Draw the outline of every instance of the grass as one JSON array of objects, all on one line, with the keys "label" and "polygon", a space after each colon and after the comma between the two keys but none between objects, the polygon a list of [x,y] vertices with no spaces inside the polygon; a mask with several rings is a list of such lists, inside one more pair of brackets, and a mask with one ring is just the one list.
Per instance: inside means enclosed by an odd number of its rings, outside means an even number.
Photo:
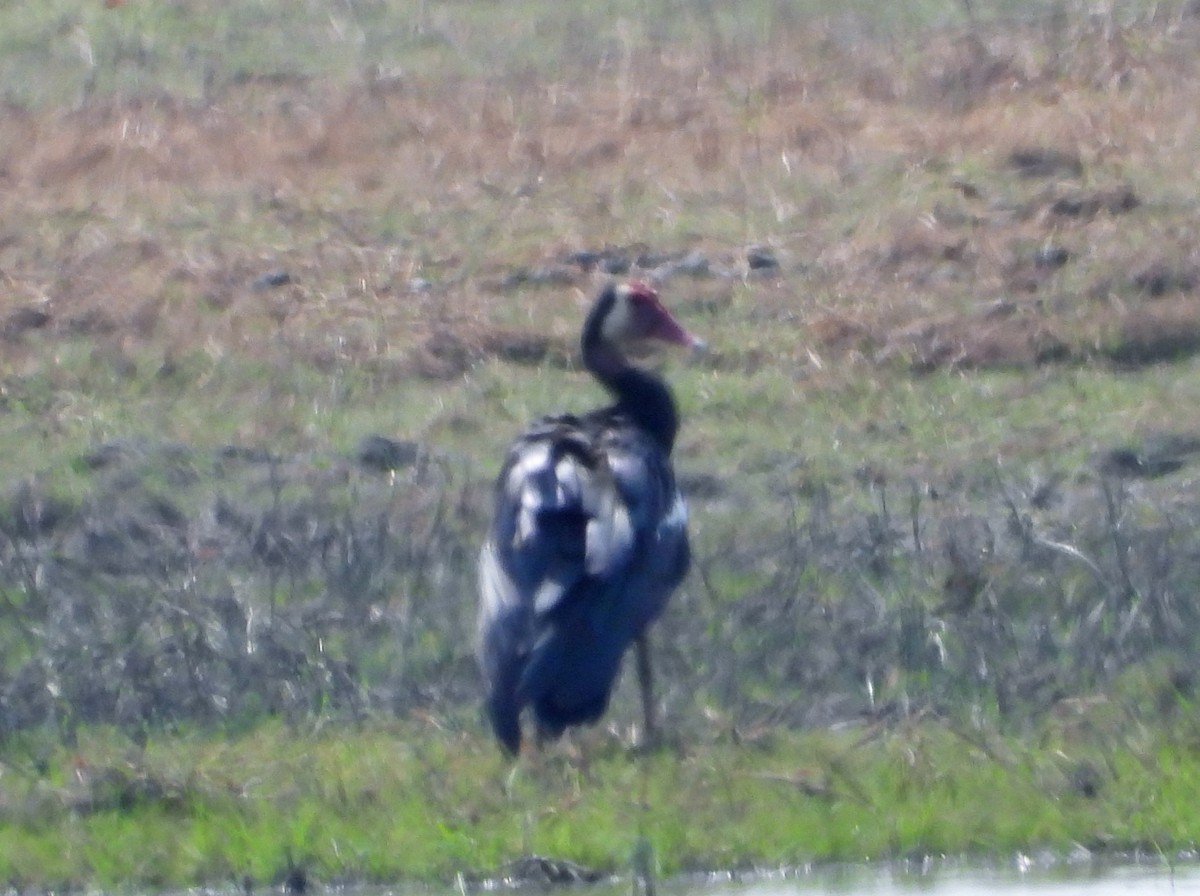
[{"label": "grass", "polygon": [[[134,2],[80,8],[65,1],[7,14],[3,51],[10,94],[21,101],[64,104],[79,99],[80,92],[135,93],[158,90],[192,98],[228,79],[351,78],[371,68],[445,79],[492,76],[497,72],[532,72],[552,80],[577,73],[573,63],[590,64],[622,48],[697,43],[713,51],[767,43],[778,29],[831,12],[822,0],[793,4],[757,2],[733,8],[719,3],[695,7],[666,0],[616,0],[600,9],[579,12],[539,0],[523,3],[518,15],[499,17],[485,4],[359,2],[335,6],[317,3],[297,7],[271,2],[233,8],[214,2],[196,2],[152,10]],[[905,34],[932,24],[962,23],[962,7],[944,0],[930,0],[883,12],[865,1],[842,5],[837,12],[867,19],[881,33]],[[1014,0],[989,7],[982,17],[1039,13],[1044,4]],[[23,77],[31,71],[54,76],[32,80]]]},{"label": "grass", "polygon": [[[1073,847],[1126,851],[1181,844],[1194,834],[1189,810],[1200,775],[1182,730],[1166,735],[1105,731],[1105,739],[1075,735],[1081,716],[1050,724],[1039,735],[1055,748],[977,731],[964,733],[937,723],[833,733],[777,734],[761,745],[710,744],[681,753],[635,758],[592,740],[574,761],[552,756],[524,765],[513,777],[491,748],[475,737],[408,724],[303,732],[265,724],[243,738],[186,735],[141,748],[99,731],[41,760],[46,768],[36,777],[19,761],[7,765],[27,786],[6,788],[6,813],[15,822],[32,815],[37,824],[8,824],[0,838],[4,879],[16,883],[168,886],[182,882],[271,881],[291,866],[326,881],[448,880],[455,875],[497,874],[512,857],[531,854],[568,858],[601,871],[621,873],[638,837],[648,838],[662,872],[860,861],[899,856],[1001,854]],[[60,845],[52,856],[41,847],[50,838]]]},{"label": "grass", "polygon": [[[841,480],[863,467],[882,466],[898,474],[982,477],[996,467],[1046,466],[1069,471],[1085,464],[1099,449],[1132,441],[1140,433],[1171,429],[1176,408],[1190,406],[1200,386],[1193,363],[1135,371],[1000,371],[981,377],[943,371],[918,379],[863,376],[850,382],[791,381],[769,368],[734,376],[704,360],[671,363],[671,376],[684,408],[704,409],[681,438],[680,463],[684,469],[709,470],[708,457],[731,457],[746,472],[770,470],[783,455],[797,459],[811,472]],[[411,380],[393,381],[387,374],[344,367],[332,373],[296,367],[281,356],[270,359],[183,357],[172,359],[173,372],[163,377],[160,356],[116,357],[76,344],[59,353],[56,365],[8,382],[8,402],[20,423],[9,433],[18,470],[64,469],[88,447],[150,430],[180,443],[253,444],[287,442],[348,452],[370,431],[394,432],[437,443],[450,453],[469,456],[485,472],[486,458],[499,456],[510,433],[547,408],[578,406],[594,400],[594,386],[554,369],[522,370],[520,390],[514,391],[511,364],[489,361],[474,368],[469,381],[441,384]],[[252,419],[241,416],[247,382],[265,384],[255,399],[263,407]],[[481,426],[472,409],[483,406],[506,426]],[[718,332],[716,354],[730,335]],[[804,423],[819,419],[820,432]]]},{"label": "grass", "polygon": [[[1184,643],[1195,585],[1196,472],[1110,485],[1098,459],[1160,438],[1197,432],[1198,348],[1196,13],[1182,4],[1119,4],[1102,16],[1015,0],[969,16],[963,4],[689,3],[623,0],[587,9],[545,2],[90,3],[51,2],[0,7],[0,464],[4,694],[34,693],[50,714],[6,735],[0,757],[0,882],[21,890],[278,881],[296,868],[319,881],[439,880],[500,872],[528,852],[620,871],[644,834],[663,871],[1050,848],[1189,850],[1195,843],[1194,642]],[[663,298],[712,348],[704,358],[660,357],[686,416],[676,459],[693,497],[697,569],[662,628],[663,702],[681,747],[634,762],[616,743],[635,717],[622,691],[606,728],[509,775],[478,722],[469,650],[471,557],[490,479],[510,435],[539,413],[598,400],[573,360],[578,321],[597,280],[563,261],[570,250],[703,252],[710,276],[667,278]],[[135,658],[172,681],[180,659],[219,653],[223,594],[254,620],[311,659],[301,675],[211,685],[233,707],[224,717],[99,719],[49,698],[81,667],[134,705],[116,682]],[[29,503],[54,501],[90,520],[90,536],[129,514],[150,533],[173,526],[136,508],[173,507],[189,520],[175,546],[181,566],[134,583],[87,567],[83,535],[13,536]],[[377,477],[347,464],[364,435],[412,439],[435,459],[435,472]],[[92,655],[42,619],[58,587],[114,641]],[[310,478],[283,482],[212,459],[223,446],[265,447]],[[245,538],[204,561],[216,507],[254,508]],[[155,447],[125,466],[99,469],[87,460],[104,443],[186,446],[193,453],[165,461]],[[317,569],[251,567],[258,538],[306,546]],[[323,629],[302,614],[332,594],[338,620],[362,615],[361,626]],[[780,268],[750,272],[748,247],[769,248]]]}]

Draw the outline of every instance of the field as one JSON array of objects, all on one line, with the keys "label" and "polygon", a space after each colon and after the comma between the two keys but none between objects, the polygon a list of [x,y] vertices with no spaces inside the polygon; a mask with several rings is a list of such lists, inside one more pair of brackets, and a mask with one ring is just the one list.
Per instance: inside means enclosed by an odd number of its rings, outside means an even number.
[{"label": "field", "polygon": [[[662,872],[966,853],[1004,858],[1020,851],[1181,854],[1197,843],[1200,532],[1200,9],[1193,3],[907,3],[881,14],[870,2],[615,0],[594,10],[536,0],[49,2],[0,4],[0,883],[18,891],[89,887],[477,879],[605,873],[652,860]],[[636,688],[624,682],[606,722],[510,772],[483,729],[473,655],[474,559],[505,444],[536,415],[602,400],[576,362],[577,329],[590,297],[607,276],[645,276],[710,352],[649,358],[670,378],[685,417],[676,462],[691,504],[696,566],[655,633],[668,749],[636,755]]]}]

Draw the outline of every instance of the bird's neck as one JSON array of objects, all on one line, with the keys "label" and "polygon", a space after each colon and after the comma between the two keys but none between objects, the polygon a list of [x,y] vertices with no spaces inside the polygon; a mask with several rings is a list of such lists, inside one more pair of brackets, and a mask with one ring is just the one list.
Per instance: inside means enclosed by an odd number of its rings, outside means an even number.
[{"label": "bird's neck", "polygon": [[652,372],[639,368],[630,363],[618,348],[595,333],[590,341],[586,330],[582,346],[584,366],[617,400],[612,410],[628,417],[659,444],[666,453],[671,453],[678,428],[678,414],[671,392],[663,380]]}]

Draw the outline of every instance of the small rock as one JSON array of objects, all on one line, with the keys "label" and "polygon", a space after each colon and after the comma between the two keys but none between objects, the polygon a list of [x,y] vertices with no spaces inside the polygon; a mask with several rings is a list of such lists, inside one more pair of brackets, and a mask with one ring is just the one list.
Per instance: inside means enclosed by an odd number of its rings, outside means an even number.
[{"label": "small rock", "polygon": [[1063,266],[1071,258],[1068,250],[1059,246],[1047,245],[1038,249],[1034,256],[1034,263],[1036,267],[1044,269],[1055,269]]},{"label": "small rock", "polygon": [[747,250],[746,258],[750,270],[759,271],[778,270],[780,266],[777,257],[769,247],[759,246],[753,246]]},{"label": "small rock", "polygon": [[106,469],[133,457],[145,456],[145,446],[136,444],[127,440],[115,440],[96,445],[84,453],[79,459],[82,466],[90,471]]},{"label": "small rock", "polygon": [[974,184],[964,180],[956,180],[951,183],[951,186],[959,191],[964,198],[971,199],[977,199],[981,198],[982,194],[978,187]]},{"label": "small rock", "polygon": [[497,281],[489,282],[488,288],[501,292],[508,292],[517,289],[529,281],[529,273],[527,269],[516,269],[506,274]]},{"label": "small rock", "polygon": [[255,290],[262,290],[279,287],[291,283],[292,279],[290,275],[287,271],[279,270],[263,274],[253,280],[250,287]]},{"label": "small rock", "polygon": [[710,262],[706,254],[699,250],[692,250],[673,264],[674,272],[697,278],[709,276],[711,272]]},{"label": "small rock", "polygon": [[12,525],[12,536],[29,539],[45,535],[51,532],[68,519],[74,511],[73,507],[62,500],[43,493],[27,481],[19,487],[9,503],[5,515]]},{"label": "small rock", "polygon": [[420,455],[420,447],[416,442],[395,440],[381,435],[373,434],[363,438],[358,445],[355,456],[358,462],[364,467],[381,472],[390,472],[413,465]]},{"label": "small rock", "polygon": [[623,275],[629,271],[633,263],[629,255],[624,249],[609,247],[599,250],[579,250],[568,253],[561,260],[566,264],[575,266],[586,272],[598,270],[604,273],[612,275]]},{"label": "small rock", "polygon": [[1082,194],[1074,194],[1060,197],[1050,205],[1050,212],[1063,217],[1092,218],[1101,212],[1106,212],[1112,215],[1124,214],[1135,209],[1140,205],[1140,199],[1130,187],[1121,187],[1113,190]]},{"label": "small rock", "polygon": [[1160,297],[1172,292],[1190,292],[1197,286],[1197,277],[1196,272],[1176,269],[1165,263],[1159,262],[1151,265],[1133,275],[1132,282],[1137,289],[1152,297]]},{"label": "small rock", "polygon": [[282,882],[282,888],[286,893],[301,896],[307,892],[309,888],[309,880],[306,871],[302,866],[294,865],[287,871]]},{"label": "small rock", "polygon": [[636,266],[643,270],[652,270],[663,266],[675,260],[676,256],[672,253],[658,251],[648,250],[639,253],[635,260]]},{"label": "small rock", "polygon": [[504,879],[518,883],[545,887],[584,883],[595,883],[603,878],[603,874],[596,870],[566,860],[534,855],[527,855],[510,862],[510,870]]},{"label": "small rock", "polygon": [[23,307],[15,310],[8,315],[0,326],[0,334],[9,339],[16,339],[28,331],[45,327],[51,321],[51,315],[42,309],[31,307]]},{"label": "small rock", "polygon": [[527,281],[534,285],[568,285],[574,282],[576,276],[569,268],[558,264],[547,264],[530,269],[527,273]]},{"label": "small rock", "polygon": [[1148,479],[1161,477],[1181,469],[1185,463],[1182,456],[1165,454],[1153,455],[1145,451],[1127,447],[1119,447],[1104,451],[1097,458],[1096,467],[1104,475],[1126,478],[1141,478]]},{"label": "small rock", "polygon": [[618,276],[628,273],[632,266],[629,256],[619,251],[615,251],[611,253],[606,253],[601,259],[599,266],[603,272],[611,275]]},{"label": "small rock", "polygon": [[539,363],[545,359],[550,349],[550,341],[544,337],[533,336],[526,334],[517,335],[509,334],[498,334],[485,340],[485,348],[500,358],[511,363],[534,365]]},{"label": "small rock", "polygon": [[220,460],[239,461],[250,463],[268,463],[276,460],[275,456],[265,449],[261,448],[228,444],[217,449],[217,455]]},{"label": "small rock", "polygon": [[568,285],[575,282],[575,273],[564,264],[552,263],[529,268],[516,268],[491,285],[493,289],[503,292],[509,292],[525,286]]},{"label": "small rock", "polygon": [[1005,299],[998,299],[986,304],[983,309],[983,316],[988,319],[1002,319],[1010,317],[1017,313],[1021,309],[1018,303]]},{"label": "small rock", "polygon": [[1077,155],[1059,150],[1040,147],[1026,147],[1013,150],[1008,157],[1008,164],[1023,178],[1045,178],[1057,176],[1080,176],[1083,171],[1082,161]]},{"label": "small rock", "polygon": [[590,271],[596,268],[602,259],[603,253],[591,250],[579,250],[568,253],[563,259],[565,263],[576,265],[584,271]]},{"label": "small rock", "polygon": [[689,499],[704,500],[713,500],[723,497],[727,490],[721,477],[707,473],[695,473],[691,474],[684,474],[678,477],[678,482],[681,489]]}]

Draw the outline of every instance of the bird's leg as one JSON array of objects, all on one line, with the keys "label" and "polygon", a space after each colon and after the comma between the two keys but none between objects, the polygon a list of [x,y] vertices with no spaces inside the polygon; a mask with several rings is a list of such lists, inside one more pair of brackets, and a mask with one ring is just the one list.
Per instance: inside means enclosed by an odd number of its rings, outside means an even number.
[{"label": "bird's leg", "polygon": [[637,637],[635,642],[636,652],[637,672],[642,701],[644,728],[642,740],[642,746],[652,747],[656,744],[658,735],[653,690],[653,675],[648,636],[645,632]]},{"label": "bird's leg", "polygon": [[[656,896],[654,869],[654,846],[645,832],[644,824],[648,806],[648,789],[647,764],[640,761],[639,831],[633,858],[633,885],[632,896]],[[652,668],[648,635],[644,632],[636,638],[636,653],[637,671],[643,706],[644,729],[639,749],[652,750],[660,746],[655,715]]]},{"label": "bird's leg", "polygon": [[519,755],[506,776],[505,775],[503,790],[505,798],[511,801],[514,799],[516,784],[521,772],[522,765]]}]

